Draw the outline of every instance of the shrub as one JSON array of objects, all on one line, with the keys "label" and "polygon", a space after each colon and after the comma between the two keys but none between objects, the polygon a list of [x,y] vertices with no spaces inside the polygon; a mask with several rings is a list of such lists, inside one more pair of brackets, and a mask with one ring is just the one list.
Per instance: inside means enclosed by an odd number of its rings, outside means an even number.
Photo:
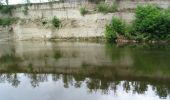
[{"label": "shrub", "polygon": [[28,9],[29,11],[28,6],[24,6],[24,9],[22,11],[24,15],[28,15]]},{"label": "shrub", "polygon": [[160,38],[160,35],[166,34],[164,30],[166,30],[166,27],[163,20],[161,16],[162,16],[162,13],[160,8],[154,5],[148,5],[144,6],[138,6],[135,12],[135,18],[136,16],[134,23],[134,25],[135,31],[143,34],[147,34],[151,36],[150,38],[152,38],[156,39]]},{"label": "shrub", "polygon": [[12,24],[17,20],[13,18],[2,18],[4,19],[0,19],[0,25],[3,26],[8,26]]},{"label": "shrub", "polygon": [[122,35],[127,38],[130,39],[134,39],[139,41],[156,40],[166,40],[170,39],[170,8],[163,10],[162,10],[158,7],[155,5],[146,5],[144,6],[138,6],[136,10],[135,11],[135,17],[136,17],[132,25],[133,26],[126,26],[126,25],[123,21],[119,20],[121,19],[113,18],[111,24],[107,26],[106,27],[105,31],[106,29],[105,35],[108,41],[116,39],[118,35]]},{"label": "shrub", "polygon": [[158,36],[162,39],[169,38],[170,40],[169,35],[170,37],[170,6],[168,9],[164,10],[162,14],[161,15],[161,19],[159,24],[159,28],[156,29],[159,30],[159,34],[157,34],[161,36]]},{"label": "shrub", "polygon": [[121,19],[115,18],[113,17],[110,25],[111,25],[112,28],[118,33],[123,35],[125,33],[126,29],[125,21],[124,23]]},{"label": "shrub", "polygon": [[117,18],[114,18],[113,16],[111,23],[110,24],[106,26],[105,32],[105,36],[108,41],[114,41],[117,37],[118,34],[125,35],[126,31],[126,27],[125,23],[121,20]]},{"label": "shrub", "polygon": [[108,8],[108,4],[107,6],[105,3],[101,3],[97,5],[97,11],[100,12],[105,12],[103,13],[107,12]]},{"label": "shrub", "polygon": [[101,2],[105,2],[105,0],[88,0],[89,2],[97,4]]},{"label": "shrub", "polygon": [[109,8],[109,12],[113,12],[112,13],[117,11],[117,5],[116,4],[112,4]]},{"label": "shrub", "polygon": [[11,11],[13,8],[13,6],[4,5],[0,5],[0,12],[4,14],[8,14],[12,12]]},{"label": "shrub", "polygon": [[42,21],[42,25],[46,25],[48,22],[46,21]]},{"label": "shrub", "polygon": [[59,27],[61,23],[62,22],[58,19],[60,18],[58,18],[55,16],[54,18],[53,16],[52,22],[53,26],[57,28],[59,28]]},{"label": "shrub", "polygon": [[80,10],[80,14],[83,16],[88,13],[88,11],[85,7],[81,7]]},{"label": "shrub", "polygon": [[105,3],[101,3],[97,5],[97,10],[98,12],[107,13],[112,13],[117,11],[117,6],[115,4],[109,5]]},{"label": "shrub", "polygon": [[107,40],[107,41],[111,42],[115,40],[117,38],[117,34],[113,29],[111,26],[106,25],[105,30],[105,36]]}]

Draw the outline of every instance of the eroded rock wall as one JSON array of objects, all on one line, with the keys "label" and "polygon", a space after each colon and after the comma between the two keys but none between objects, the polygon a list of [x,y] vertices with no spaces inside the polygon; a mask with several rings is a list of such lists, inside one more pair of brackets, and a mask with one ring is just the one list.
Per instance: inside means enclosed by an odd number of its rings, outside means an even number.
[{"label": "eroded rock wall", "polygon": [[[117,0],[112,3],[116,3],[118,6],[118,12],[112,13],[103,14],[96,11],[96,4],[88,2],[87,0],[83,0],[82,2],[77,2],[73,0],[72,2],[58,3],[58,2],[50,4],[50,3],[35,4],[23,5],[17,6],[12,12],[12,17],[17,17],[21,19],[16,24],[12,25],[15,39],[23,40],[32,39],[39,39],[60,38],[82,38],[97,37],[104,37],[105,25],[110,23],[109,22],[111,21],[112,17],[117,17],[122,19],[129,23],[134,19],[134,14],[133,12],[135,8],[139,5],[154,4],[156,4],[162,8],[166,8],[170,6],[170,1],[168,0]],[[50,22],[54,16],[57,16],[62,22],[62,24],[60,28],[55,28],[51,26],[53,25],[44,25],[41,23],[45,20],[47,20],[50,24]],[[79,10],[82,6],[87,8],[90,12],[87,15],[83,16],[81,15]],[[26,6],[28,8],[26,13],[24,13],[25,9]],[[39,20],[38,24],[37,20]]]}]

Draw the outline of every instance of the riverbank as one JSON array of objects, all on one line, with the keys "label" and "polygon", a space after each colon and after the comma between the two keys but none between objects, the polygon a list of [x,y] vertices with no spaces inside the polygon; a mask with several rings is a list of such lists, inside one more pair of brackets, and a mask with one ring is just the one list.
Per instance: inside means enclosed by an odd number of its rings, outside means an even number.
[{"label": "riverbank", "polygon": [[[8,26],[4,26],[9,28],[6,28],[1,28],[1,30],[0,34],[2,34],[8,38],[16,40],[52,40],[50,39],[56,40],[61,39],[74,40],[72,39],[79,40],[92,40],[97,38],[98,41],[101,37],[101,41],[103,41],[106,36],[105,33],[106,29],[105,27],[111,23],[113,17],[125,21],[128,25],[132,25],[134,18],[135,20],[134,13],[135,10],[138,5],[155,4],[156,4],[162,9],[166,9],[170,3],[170,2],[165,0],[160,2],[159,0],[147,1],[135,1],[137,0],[130,1],[132,0],[124,1],[125,0],[114,1],[108,4],[108,2],[102,3],[98,3],[100,4],[90,2],[85,0],[86,1],[80,2],[64,2],[44,3],[36,4],[16,5],[12,5],[11,9],[9,9],[8,13],[4,14],[6,13],[0,14],[2,18],[6,17],[11,18],[17,18],[17,21]],[[141,42],[140,40],[136,39],[127,38],[125,35],[123,39],[121,37],[116,39],[116,42],[136,42]],[[54,27],[53,22],[52,22],[54,17],[58,18],[60,25],[57,26],[59,27]],[[149,40],[149,43],[153,43],[157,42],[157,40]],[[7,29],[11,32],[6,32],[7,30]],[[138,38],[142,38],[141,36],[137,37]],[[166,41],[160,41],[162,43]],[[3,39],[3,37],[0,38],[1,39]]]}]

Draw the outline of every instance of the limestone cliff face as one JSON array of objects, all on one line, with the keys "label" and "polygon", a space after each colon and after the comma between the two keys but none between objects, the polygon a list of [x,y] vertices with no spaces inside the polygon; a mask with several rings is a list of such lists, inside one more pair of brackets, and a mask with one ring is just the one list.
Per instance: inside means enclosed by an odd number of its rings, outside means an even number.
[{"label": "limestone cliff face", "polygon": [[[37,4],[22,5],[18,6],[16,5],[15,9],[13,9],[12,14],[13,15],[8,17],[16,17],[20,19],[18,22],[13,25],[12,26],[14,34],[15,39],[23,40],[32,39],[39,39],[60,38],[75,38],[104,37],[104,29],[105,25],[109,23],[113,16],[116,17],[120,18],[124,20],[129,23],[134,19],[134,14],[133,12],[137,5],[153,4],[157,4],[158,5],[162,8],[166,8],[170,5],[170,1],[168,0],[117,0],[112,3],[116,3],[118,6],[118,11],[114,13],[108,13],[106,14],[98,13],[95,8],[96,8],[96,4],[88,2],[88,0],[84,0],[80,2],[74,1],[76,2],[63,2],[65,3],[59,2],[61,3],[57,2],[51,4],[47,3]],[[51,22],[50,22],[54,16],[58,17],[61,20],[62,24],[60,28],[59,29],[52,27]],[[90,12],[84,16],[81,15],[79,10],[82,6],[87,8]],[[48,24],[43,24],[44,20]],[[23,13],[25,12],[25,9],[27,13]],[[27,6],[27,11],[26,9]]]}]

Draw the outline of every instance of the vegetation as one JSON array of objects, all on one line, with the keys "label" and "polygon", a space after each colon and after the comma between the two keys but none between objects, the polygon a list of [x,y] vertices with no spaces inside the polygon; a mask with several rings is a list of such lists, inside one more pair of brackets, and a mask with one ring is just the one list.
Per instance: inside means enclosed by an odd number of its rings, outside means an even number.
[{"label": "vegetation", "polygon": [[12,9],[13,9],[13,6],[4,5],[0,5],[0,12],[4,14],[10,14]]},{"label": "vegetation", "polygon": [[14,18],[2,18],[4,19],[0,19],[0,26],[8,26],[14,23],[15,21],[16,23],[16,19]]},{"label": "vegetation", "polygon": [[28,9],[29,11],[28,6],[25,6],[23,10],[23,14],[26,15],[28,15]]},{"label": "vegetation", "polygon": [[55,16],[54,18],[53,16],[52,23],[54,27],[59,28],[61,23],[62,22],[58,19],[60,18],[58,18]]},{"label": "vegetation", "polygon": [[55,60],[57,60],[62,57],[62,55],[60,51],[56,51],[55,50],[54,55]]},{"label": "vegetation", "polygon": [[88,0],[89,2],[97,4],[101,2],[105,2],[105,0]]},{"label": "vegetation", "polygon": [[135,19],[131,27],[124,24],[123,23],[120,19],[117,19],[113,18],[111,24],[110,24],[106,26],[106,30],[105,34],[107,39],[110,40],[115,40],[117,37],[118,36],[114,34],[117,34],[122,35],[127,38],[130,39],[141,41],[154,40],[166,40],[170,39],[170,8],[163,10],[158,7],[159,6],[153,5],[146,5],[144,6],[138,6],[136,10],[135,11]]},{"label": "vegetation", "polygon": [[99,3],[97,6],[97,10],[98,12],[107,13],[112,13],[117,11],[117,5],[114,4],[110,5],[109,5],[105,3]]},{"label": "vegetation", "polygon": [[126,31],[126,27],[125,23],[121,20],[117,18],[114,18],[113,16],[111,23],[108,25],[106,27],[105,35],[109,42],[110,41],[114,41],[117,37],[118,34],[124,35],[125,31]]},{"label": "vegetation", "polygon": [[146,5],[148,6],[138,6],[138,7],[135,12],[136,16],[136,18],[134,22],[134,24],[136,32],[137,32],[147,35],[145,36],[149,36],[149,39],[163,39],[167,38],[170,33],[170,24],[169,26],[170,20],[170,8],[167,9],[162,11],[159,7],[151,5]]},{"label": "vegetation", "polygon": [[80,10],[80,14],[83,16],[88,13],[88,11],[85,7],[81,7]]}]

